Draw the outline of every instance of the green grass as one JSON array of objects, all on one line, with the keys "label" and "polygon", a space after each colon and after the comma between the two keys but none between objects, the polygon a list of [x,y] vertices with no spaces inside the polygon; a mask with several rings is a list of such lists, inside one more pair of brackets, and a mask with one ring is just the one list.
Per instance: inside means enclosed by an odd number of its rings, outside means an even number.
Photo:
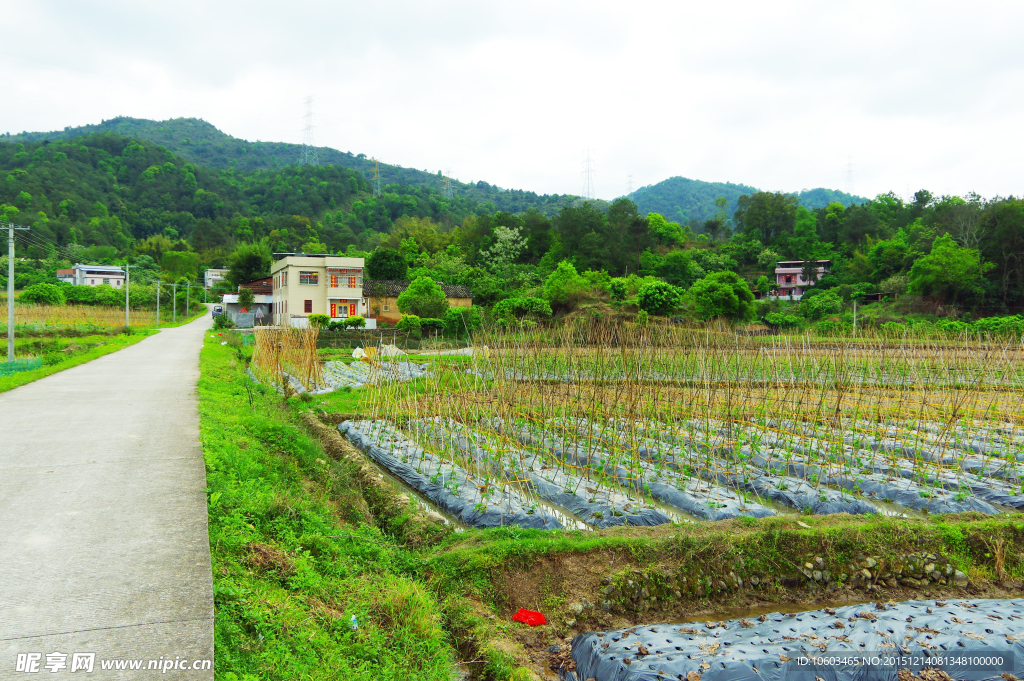
[{"label": "green grass", "polygon": [[[331,459],[295,422],[295,415],[276,393],[252,385],[243,373],[245,356],[252,349],[239,347],[235,336],[231,346],[207,336],[201,353],[200,416],[209,495],[209,524],[215,598],[215,662],[218,679],[337,679],[450,680],[456,653],[449,636],[442,627],[442,608],[417,576],[423,559],[380,530],[358,486],[354,464]],[[353,614],[359,622],[356,632],[349,625]]]},{"label": "green grass", "polygon": [[[32,382],[39,379],[117,351],[139,342],[155,332],[150,330],[136,332],[129,336],[99,337],[101,343],[83,353],[74,355],[60,362],[28,371],[21,372],[4,377],[0,377],[0,392],[4,392]],[[77,342],[90,343],[95,342],[94,337],[85,337],[74,340]]]}]

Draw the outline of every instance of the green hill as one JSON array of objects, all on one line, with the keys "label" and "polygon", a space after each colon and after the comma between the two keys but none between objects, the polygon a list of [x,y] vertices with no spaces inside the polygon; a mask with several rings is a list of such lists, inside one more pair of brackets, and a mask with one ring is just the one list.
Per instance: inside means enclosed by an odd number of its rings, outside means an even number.
[{"label": "green hill", "polygon": [[[114,133],[125,137],[146,140],[161,146],[185,161],[208,168],[244,172],[279,169],[300,163],[302,145],[278,142],[252,142],[228,135],[204,120],[193,118],[181,118],[158,121],[125,117],[117,117],[100,123],[47,132],[28,132],[0,137],[4,142],[56,142],[99,133]],[[532,207],[550,215],[557,213],[563,206],[573,204],[579,198],[573,195],[541,195],[531,191],[503,189],[485,182],[465,183],[452,180],[454,194],[484,204],[493,204],[496,209],[516,213],[522,212]],[[442,191],[443,179],[440,171],[433,173],[381,162],[379,168],[382,183],[386,185],[422,187]],[[344,152],[327,147],[317,147],[319,165],[339,167],[357,171],[369,180],[373,177],[375,162],[363,153]]]},{"label": "green hill", "polygon": [[[718,211],[714,200],[724,196],[727,200],[726,214],[731,217],[736,212],[738,198],[745,194],[749,195],[761,190],[751,186],[726,182],[708,182],[676,176],[655,184],[642,187],[628,196],[637,204],[641,214],[656,212],[670,220],[685,223],[692,219],[701,222],[714,216]],[[831,201],[837,201],[847,206],[868,200],[838,191],[820,188],[795,192],[803,205],[811,210],[828,205]]]}]

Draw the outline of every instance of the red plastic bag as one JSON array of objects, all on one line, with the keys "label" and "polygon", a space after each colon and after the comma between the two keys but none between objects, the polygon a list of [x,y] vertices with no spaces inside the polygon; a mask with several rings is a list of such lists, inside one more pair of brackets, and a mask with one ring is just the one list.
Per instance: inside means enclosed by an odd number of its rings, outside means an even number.
[{"label": "red plastic bag", "polygon": [[542,613],[528,610],[520,608],[513,617],[513,621],[521,622],[530,626],[537,626],[546,624],[546,619]]}]

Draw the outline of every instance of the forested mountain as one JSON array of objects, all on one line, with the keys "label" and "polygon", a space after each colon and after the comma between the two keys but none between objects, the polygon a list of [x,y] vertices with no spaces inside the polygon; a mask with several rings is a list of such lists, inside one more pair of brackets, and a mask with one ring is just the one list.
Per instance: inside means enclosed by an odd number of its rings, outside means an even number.
[{"label": "forested mountain", "polygon": [[[299,164],[303,145],[277,142],[251,142],[228,135],[206,121],[193,118],[180,118],[161,121],[123,117],[118,117],[97,124],[66,128],[60,131],[32,132],[0,136],[0,140],[11,142],[56,142],[101,133],[115,133],[122,136],[150,141],[162,146],[175,155],[191,163],[209,168],[241,172],[277,169]],[[377,170],[384,185],[406,185],[443,191],[444,179],[441,171],[429,172],[375,161],[362,153],[343,152],[327,147],[317,147],[318,158],[320,166],[335,166],[357,171],[369,181]],[[480,203],[492,203],[497,209],[520,213],[532,207],[547,214],[554,214],[564,206],[573,204],[579,198],[573,195],[539,195],[531,191],[503,189],[483,181],[465,183],[452,179],[451,184],[455,194]]]},{"label": "forested mountain", "polygon": [[[725,214],[731,216],[737,209],[739,196],[756,193],[760,190],[751,186],[726,182],[707,182],[675,176],[653,185],[645,186],[628,195],[638,206],[641,213],[656,212],[667,218],[684,224],[692,220],[701,223],[724,211],[722,207],[716,205],[716,200],[722,197],[726,199]],[[840,191],[820,188],[795,192],[802,205],[810,210],[824,207],[833,202],[838,202],[846,206],[865,202],[869,199],[850,195]]]},{"label": "forested mountain", "polygon": [[[683,290],[714,273],[730,272],[765,292],[778,259],[831,260],[832,271],[816,288],[840,287],[845,298],[875,291],[918,294],[934,301],[991,313],[1024,308],[1024,201],[1015,198],[937,197],[922,189],[909,204],[891,193],[848,206],[837,200],[809,211],[797,194],[759,192],[750,187],[673,179],[709,217],[700,222],[694,207],[685,222],[668,210],[666,216],[623,197],[609,204],[564,197],[546,204],[535,194],[506,192],[508,203],[482,201],[460,192],[449,198],[436,187],[420,184],[386,184],[378,195],[362,170],[328,165],[289,165],[274,169],[213,168],[190,161],[153,142],[107,132],[30,142],[0,140],[0,216],[33,229],[18,236],[19,268],[33,268],[33,277],[51,279],[60,262],[54,257],[156,263],[168,277],[196,277],[203,267],[226,267],[237,253],[259,251],[268,268],[272,252],[370,252],[393,248],[388,257],[406,262],[409,276],[428,275],[439,281],[470,286],[479,305],[543,296],[557,309],[571,308],[588,289],[606,291],[610,277],[658,278]],[[818,189],[808,200],[842,198]],[[637,198],[651,197],[650,187]],[[563,284],[549,286],[553,276]]]}]

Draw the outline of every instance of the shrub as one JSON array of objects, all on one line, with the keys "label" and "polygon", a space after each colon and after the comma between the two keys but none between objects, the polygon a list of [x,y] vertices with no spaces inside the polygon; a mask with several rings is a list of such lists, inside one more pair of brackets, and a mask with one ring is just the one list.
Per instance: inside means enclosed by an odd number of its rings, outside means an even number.
[{"label": "shrub", "polygon": [[421,327],[421,319],[418,315],[402,315],[401,319],[396,324],[396,329],[410,332],[419,331]]},{"label": "shrub", "polygon": [[397,299],[398,308],[405,315],[414,315],[419,317],[440,318],[450,306],[443,291],[430,276],[422,276],[415,279],[409,286]]},{"label": "shrub", "polygon": [[615,278],[610,281],[608,287],[609,292],[612,299],[618,301],[626,300],[627,290],[626,280],[623,278]]},{"label": "shrub", "polygon": [[62,286],[57,284],[43,283],[38,283],[25,288],[19,299],[21,302],[51,305],[63,305],[67,302]]},{"label": "shrub", "polygon": [[764,315],[764,318],[767,322],[783,328],[791,328],[800,327],[802,320],[800,317],[779,312],[772,312]]},{"label": "shrub", "polygon": [[68,285],[62,288],[65,296],[68,303],[75,304],[95,304],[97,301],[97,287],[81,285]]},{"label": "shrub", "polygon": [[238,293],[238,303],[241,309],[247,310],[255,304],[255,295],[251,289],[247,288],[241,288]]},{"label": "shrub", "polygon": [[323,329],[331,323],[331,319],[325,314],[310,314],[307,318],[308,324],[312,327]]},{"label": "shrub", "polygon": [[421,331],[433,333],[443,331],[444,327],[444,322],[442,319],[432,318],[422,318],[420,321],[420,325]]},{"label": "shrub", "polygon": [[735,322],[743,322],[752,318],[754,307],[754,299],[747,283],[733,271],[719,271],[695,282],[687,294],[693,305],[697,318],[709,319],[722,316]]},{"label": "shrub", "polygon": [[637,293],[637,303],[641,310],[651,314],[666,316],[678,307],[682,299],[681,293],[676,287],[664,282],[656,282],[643,285]]},{"label": "shrub", "polygon": [[636,321],[637,325],[642,326],[646,326],[649,322],[649,316],[648,312],[644,310],[639,310],[636,316]]},{"label": "shrub", "polygon": [[354,315],[345,319],[342,323],[345,328],[354,329],[364,328],[366,325],[366,320],[362,316]]},{"label": "shrub", "polygon": [[898,322],[885,322],[880,326],[880,330],[884,335],[892,337],[899,337],[904,335],[906,331],[906,325]]},{"label": "shrub", "polygon": [[801,300],[800,307],[801,312],[810,319],[817,320],[827,316],[839,314],[843,311],[844,305],[842,297],[836,292],[832,290],[818,291],[813,297]]},{"label": "shrub", "polygon": [[472,332],[482,327],[482,318],[477,308],[473,307],[450,307],[445,313],[443,320],[446,333],[457,336],[467,331]]},{"label": "shrub", "polygon": [[572,308],[589,293],[589,283],[583,276],[579,275],[572,263],[567,260],[563,260],[558,265],[556,269],[545,279],[543,291],[544,298],[554,305]]},{"label": "shrub", "polygon": [[532,297],[516,297],[499,301],[494,307],[492,311],[495,317],[501,322],[506,324],[516,319],[522,319],[526,318],[537,319],[552,316],[551,306],[543,299]]},{"label": "shrub", "polygon": [[234,324],[227,313],[223,313],[214,318],[213,328],[219,330],[229,328]]}]

